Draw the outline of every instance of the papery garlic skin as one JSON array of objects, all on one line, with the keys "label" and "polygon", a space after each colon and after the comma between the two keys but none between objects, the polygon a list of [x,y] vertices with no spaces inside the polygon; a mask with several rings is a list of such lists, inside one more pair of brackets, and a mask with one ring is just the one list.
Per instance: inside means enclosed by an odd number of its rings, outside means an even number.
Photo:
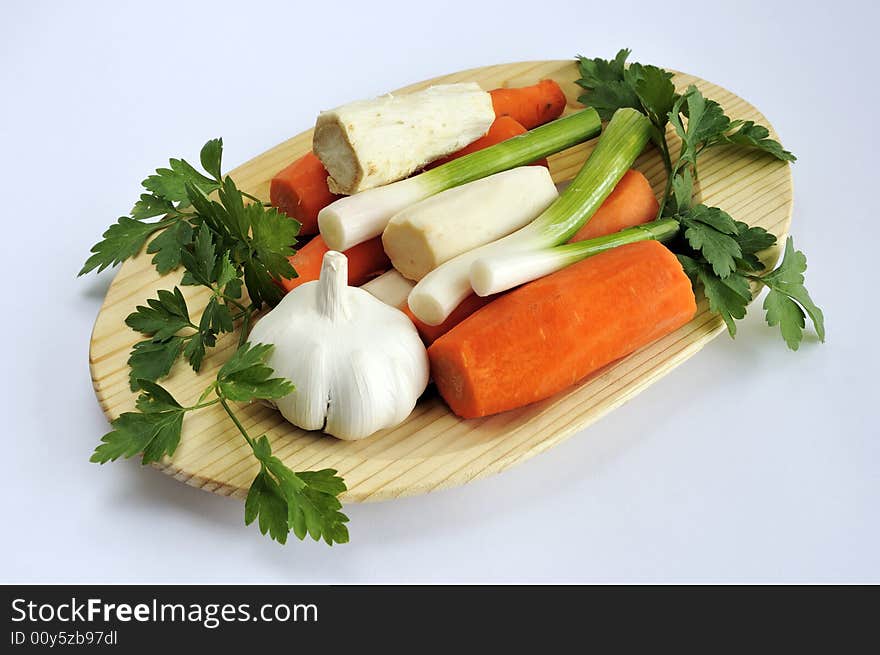
[{"label": "papery garlic skin", "polygon": [[269,363],[277,374],[292,381],[296,388],[291,394],[276,401],[277,408],[288,421],[306,430],[322,430],[342,440],[362,439],[382,429],[398,425],[408,417],[428,383],[429,365],[426,350],[413,324],[402,312],[385,304],[362,289],[347,286],[347,258],[339,252],[331,251],[324,255],[320,279],[297,287],[255,325],[249,338],[250,342],[275,344]]}]

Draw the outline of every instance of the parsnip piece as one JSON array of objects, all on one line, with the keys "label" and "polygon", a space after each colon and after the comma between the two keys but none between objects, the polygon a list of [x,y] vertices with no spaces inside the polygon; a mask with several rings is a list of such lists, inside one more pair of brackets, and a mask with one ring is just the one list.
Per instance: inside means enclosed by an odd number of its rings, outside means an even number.
[{"label": "parsnip piece", "polygon": [[403,277],[398,271],[391,269],[379,276],[363,284],[360,288],[367,291],[372,295],[388,305],[398,308],[406,301],[415,283]]},{"label": "parsnip piece", "polygon": [[423,91],[396,96],[388,95],[373,99],[353,102],[322,113],[317,118],[313,140],[313,150],[329,172],[328,183],[331,192],[348,195],[405,178],[431,161],[461,149],[487,132],[495,117],[491,97],[474,82],[433,86]]},{"label": "parsnip piece", "polygon": [[528,224],[551,204],[558,194],[548,170],[542,166],[523,166],[495,174],[442,192],[408,207],[392,217],[382,236],[383,246],[395,269],[407,278],[417,281],[442,264],[460,254],[496,240]]}]

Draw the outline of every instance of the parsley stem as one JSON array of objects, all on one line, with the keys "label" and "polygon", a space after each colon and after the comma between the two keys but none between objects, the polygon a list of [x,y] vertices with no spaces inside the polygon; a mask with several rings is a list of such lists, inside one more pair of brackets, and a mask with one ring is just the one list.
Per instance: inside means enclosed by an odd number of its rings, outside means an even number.
[{"label": "parsley stem", "polygon": [[241,194],[246,197],[258,203],[263,206],[270,206],[269,204],[263,201],[255,196],[248,193],[244,191],[240,191]]},{"label": "parsley stem", "polygon": [[246,430],[228,404],[226,400],[218,390],[218,400],[221,405],[244,438],[253,450],[255,447],[254,442],[247,432]]},{"label": "parsley stem", "polygon": [[183,411],[187,412],[196,410],[211,406],[219,402],[219,398],[213,400],[204,402],[188,407],[184,407]]},{"label": "parsley stem", "polygon": [[252,311],[252,307],[248,308],[245,307],[230,296],[224,294],[220,294],[220,296],[227,304],[231,304],[241,311],[242,313],[239,317],[245,315],[248,311]]},{"label": "parsley stem", "polygon": [[245,311],[243,321],[240,328],[240,334],[238,347],[241,348],[247,340],[251,319],[253,312],[253,305]]},{"label": "parsley stem", "polygon": [[661,156],[667,176],[665,187],[656,218],[659,220],[662,216],[668,199],[671,193],[673,176],[673,168],[671,160],[671,156],[669,152],[668,143],[664,134],[658,144]]}]

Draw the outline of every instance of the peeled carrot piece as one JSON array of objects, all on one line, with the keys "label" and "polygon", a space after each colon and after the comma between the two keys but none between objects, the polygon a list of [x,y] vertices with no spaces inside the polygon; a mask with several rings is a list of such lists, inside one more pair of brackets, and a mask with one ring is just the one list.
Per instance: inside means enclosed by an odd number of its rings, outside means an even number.
[{"label": "peeled carrot piece", "polygon": [[273,205],[286,214],[300,221],[301,225],[300,233],[305,235],[316,234],[318,230],[317,216],[319,211],[332,202],[340,197],[330,192],[327,183],[327,172],[319,159],[310,152],[295,161],[280,172],[272,180],[270,186],[270,200]]},{"label": "peeled carrot piece", "polygon": [[477,418],[516,408],[546,398],[570,386],[608,364],[669,333],[687,323],[695,315],[696,305],[691,283],[675,256],[659,242],[645,241],[619,247],[587,259],[503,295],[452,329],[429,348],[432,374],[439,391],[454,413],[464,418]]},{"label": "peeled carrot piece", "polygon": [[[509,116],[499,116],[493,123],[485,135],[456,152],[434,161],[427,165],[425,169],[430,169],[471,153],[485,148],[526,132],[526,128]],[[547,166],[547,160],[543,159],[535,162],[535,164]]]},{"label": "peeled carrot piece", "polygon": [[[348,282],[350,286],[359,286],[390,268],[390,262],[383,249],[380,237],[376,237],[344,251],[348,259]],[[319,277],[324,254],[330,250],[319,234],[288,259],[299,276],[291,279],[281,279],[280,282],[287,293],[306,282],[317,280]]]},{"label": "peeled carrot piece", "polygon": [[492,301],[495,297],[480,297],[475,294],[471,294],[454,310],[444,322],[438,325],[429,325],[419,320],[411,311],[405,302],[400,308],[411,320],[417,329],[425,345],[429,346],[440,337],[448,332],[472,314]]},{"label": "peeled carrot piece", "polygon": [[496,117],[510,116],[528,130],[558,118],[564,110],[566,105],[566,98],[559,84],[553,80],[545,79],[534,85],[525,87],[513,88],[499,88],[490,92]]},{"label": "peeled carrot piece", "polygon": [[631,169],[625,173],[612,192],[605,200],[590,220],[571,238],[570,242],[580,241],[614,233],[627,228],[654,220],[659,209],[659,204],[647,179],[641,172]]}]

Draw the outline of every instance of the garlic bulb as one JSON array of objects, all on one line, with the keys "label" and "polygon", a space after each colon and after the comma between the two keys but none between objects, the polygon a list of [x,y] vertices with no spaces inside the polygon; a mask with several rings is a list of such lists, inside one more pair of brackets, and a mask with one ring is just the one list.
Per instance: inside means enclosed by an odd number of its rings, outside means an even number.
[{"label": "garlic bulb", "polygon": [[277,374],[291,380],[297,389],[275,403],[284,417],[293,424],[308,430],[320,429],[342,440],[362,439],[381,429],[398,425],[409,415],[428,383],[429,365],[426,350],[413,324],[402,312],[385,304],[366,291],[347,285],[347,259],[342,253],[332,251],[325,253],[319,280],[298,286],[255,325],[248,339],[253,343],[272,343],[275,347],[269,362]]}]

